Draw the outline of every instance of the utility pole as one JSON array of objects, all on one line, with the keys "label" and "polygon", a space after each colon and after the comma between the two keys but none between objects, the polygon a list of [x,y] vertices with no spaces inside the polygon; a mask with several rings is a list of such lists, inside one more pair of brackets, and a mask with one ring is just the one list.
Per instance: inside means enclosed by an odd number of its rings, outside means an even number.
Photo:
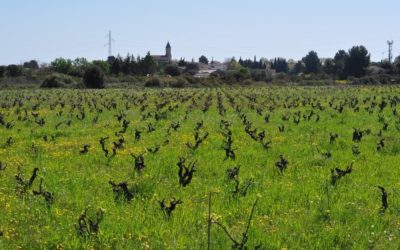
[{"label": "utility pole", "polygon": [[388,47],[388,59],[390,65],[392,62],[393,55],[392,52],[393,45],[394,41],[392,39],[391,41],[387,41]]},{"label": "utility pole", "polygon": [[107,39],[108,37],[108,43],[104,44],[107,46],[108,46],[108,57],[111,57],[112,55],[112,43],[116,41],[113,39],[112,38],[112,34],[110,30],[108,34],[106,37]]}]

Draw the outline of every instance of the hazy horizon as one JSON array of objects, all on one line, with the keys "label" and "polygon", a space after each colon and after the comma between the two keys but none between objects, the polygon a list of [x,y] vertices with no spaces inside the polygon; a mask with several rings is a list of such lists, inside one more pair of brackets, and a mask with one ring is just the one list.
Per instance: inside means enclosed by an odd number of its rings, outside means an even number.
[{"label": "hazy horizon", "polygon": [[153,54],[163,54],[167,41],[171,42],[173,58],[197,59],[202,55],[222,61],[230,57],[254,58],[253,56],[270,58],[281,57],[298,60],[305,56],[310,50],[315,50],[321,58],[332,57],[340,49],[346,50],[355,45],[363,45],[370,51],[373,61],[378,61],[387,56],[387,40],[394,40],[394,57],[400,55],[400,34],[394,31],[394,25],[400,23],[400,17],[396,12],[400,7],[400,3],[394,0],[377,2],[351,1],[340,0],[328,3],[312,0],[293,3],[287,0],[276,2],[256,0],[247,2],[222,0],[217,2],[206,0],[190,4],[180,0],[162,1],[152,0],[136,2],[118,0],[113,2],[88,0],[83,3],[76,0],[66,2],[45,0],[28,2],[20,0],[3,0],[0,4],[1,12],[0,21],[2,30],[5,36],[0,42],[1,53],[0,64],[18,64],[33,59],[47,63],[59,57],[70,58],[84,57],[90,60],[107,58],[108,52],[106,35],[110,29],[115,40],[112,54],[124,56],[129,53],[143,56],[149,51]]}]

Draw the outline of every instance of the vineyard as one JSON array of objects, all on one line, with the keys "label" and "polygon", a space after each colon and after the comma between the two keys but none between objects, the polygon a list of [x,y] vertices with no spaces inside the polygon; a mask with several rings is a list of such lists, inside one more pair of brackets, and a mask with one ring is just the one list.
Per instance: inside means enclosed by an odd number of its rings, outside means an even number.
[{"label": "vineyard", "polygon": [[393,249],[399,246],[400,238],[400,87],[309,88],[305,87],[248,88],[108,90],[4,90],[0,92],[0,249],[7,249],[222,249],[280,249],[284,248],[307,249]]}]

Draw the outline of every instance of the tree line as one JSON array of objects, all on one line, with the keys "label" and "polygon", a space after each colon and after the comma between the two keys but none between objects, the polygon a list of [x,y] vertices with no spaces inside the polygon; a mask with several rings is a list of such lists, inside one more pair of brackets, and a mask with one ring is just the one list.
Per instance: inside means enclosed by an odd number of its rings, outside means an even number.
[{"label": "tree line", "polygon": [[[350,77],[361,78],[367,76],[371,67],[376,71],[391,75],[400,74],[400,56],[396,58],[392,64],[387,61],[377,62],[371,62],[370,54],[364,46],[354,46],[347,51],[343,50],[339,50],[332,58],[327,58],[321,59],[315,51],[310,51],[299,61],[290,60],[280,57],[268,60],[264,58],[258,59],[244,59],[240,58],[237,62],[234,57],[231,61],[226,63],[227,70],[219,70],[211,74],[212,80],[219,80],[226,83],[237,82],[242,82],[247,80],[258,81],[271,81],[277,77],[311,75],[317,78],[339,80],[344,80]],[[89,61],[84,58],[77,58],[73,60],[62,58],[58,58],[47,64],[40,65],[37,61],[33,60],[26,62],[21,65],[17,65],[13,64],[5,66],[0,66],[0,78],[13,78],[21,76],[43,75],[45,76],[56,73],[71,77],[83,77],[88,70],[94,67],[101,71],[101,74],[112,77],[127,76],[136,76],[163,75],[175,77],[180,76],[188,77],[193,76],[198,72],[200,64],[210,64],[209,59],[203,55],[198,59],[199,63],[193,61],[188,62],[183,59],[170,63],[159,63],[148,53],[145,57],[135,56],[128,54],[125,58],[119,55],[115,57],[110,57],[106,60],[99,60]],[[65,82],[71,81],[67,78],[63,77]],[[211,63],[215,63],[212,59]]]},{"label": "tree line", "polygon": [[[252,69],[265,69],[269,67],[277,73],[286,73],[294,75],[301,74],[326,74],[335,79],[346,79],[351,76],[354,77],[364,77],[367,73],[367,69],[371,64],[370,54],[366,48],[362,46],[355,46],[347,51],[343,50],[339,50],[334,57],[321,60],[316,51],[311,51],[300,60],[293,64],[290,69],[288,61],[284,58],[276,58],[269,61],[261,60],[259,62],[250,60],[249,59],[245,60],[240,59],[239,64],[244,67]],[[398,57],[393,65],[385,61],[374,64],[388,70],[389,73],[400,72],[400,57]]]}]

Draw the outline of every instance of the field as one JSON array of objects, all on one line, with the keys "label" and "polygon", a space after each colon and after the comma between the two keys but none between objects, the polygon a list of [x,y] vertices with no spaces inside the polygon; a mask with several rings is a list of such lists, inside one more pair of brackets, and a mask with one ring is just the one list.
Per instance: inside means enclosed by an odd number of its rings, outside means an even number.
[{"label": "field", "polygon": [[93,249],[208,249],[228,249],[232,247],[239,249],[396,249],[400,241],[400,115],[400,87],[305,88],[301,87],[231,88],[166,90],[52,90],[0,91],[0,249]]}]

